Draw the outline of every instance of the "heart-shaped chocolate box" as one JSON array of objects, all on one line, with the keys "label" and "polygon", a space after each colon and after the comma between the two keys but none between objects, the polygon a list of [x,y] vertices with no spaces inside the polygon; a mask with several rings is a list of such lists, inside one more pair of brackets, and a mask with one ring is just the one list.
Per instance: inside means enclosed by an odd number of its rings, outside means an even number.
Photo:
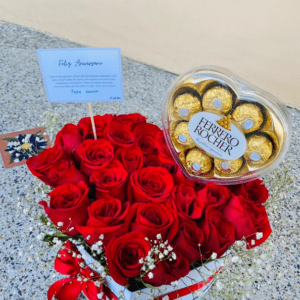
[{"label": "heart-shaped chocolate box", "polygon": [[288,149],[291,137],[291,126],[288,112],[284,104],[273,96],[249,84],[226,70],[213,67],[200,67],[181,76],[175,80],[168,91],[163,110],[163,124],[166,140],[172,155],[186,176],[194,180],[203,181],[210,181],[221,184],[235,184],[249,181],[259,177],[274,169],[283,159]]}]

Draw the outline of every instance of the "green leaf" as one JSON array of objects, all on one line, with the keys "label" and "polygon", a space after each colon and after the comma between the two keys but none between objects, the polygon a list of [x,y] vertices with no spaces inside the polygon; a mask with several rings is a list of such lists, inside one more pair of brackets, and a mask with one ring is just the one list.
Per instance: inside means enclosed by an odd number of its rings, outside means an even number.
[{"label": "green leaf", "polygon": [[150,284],[143,282],[143,283],[147,288],[154,289],[155,287]]},{"label": "green leaf", "polygon": [[5,140],[9,142],[14,141],[18,142],[18,139],[14,137],[9,137],[7,138],[3,138],[3,140]]},{"label": "green leaf", "polygon": [[47,225],[48,221],[47,217],[45,215],[41,215],[40,217],[40,221],[44,224]]},{"label": "green leaf", "polygon": [[14,161],[15,160],[11,157],[10,156],[10,160],[9,164],[13,163]]}]

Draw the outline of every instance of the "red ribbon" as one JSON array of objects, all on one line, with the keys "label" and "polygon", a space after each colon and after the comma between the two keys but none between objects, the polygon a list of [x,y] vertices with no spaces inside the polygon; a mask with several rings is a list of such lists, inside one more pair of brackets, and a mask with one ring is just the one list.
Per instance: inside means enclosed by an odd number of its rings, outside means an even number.
[{"label": "red ribbon", "polygon": [[76,300],[82,291],[89,300],[93,300],[106,299],[105,296],[104,286],[101,282],[101,278],[99,274],[87,266],[82,258],[80,253],[75,245],[69,241],[67,241],[60,250],[55,260],[54,266],[55,270],[62,274],[71,276],[70,277],[61,279],[57,281],[49,288],[47,296],[48,296],[48,300]]},{"label": "red ribbon", "polygon": [[[58,280],[48,289],[48,300],[76,300],[82,291],[89,300],[93,300],[106,299],[106,297],[111,300],[119,300],[113,292],[106,285],[101,283],[101,276],[96,272],[87,266],[76,246],[71,241],[67,241],[60,250],[55,260],[54,269],[64,275],[69,275],[69,277]],[[203,281],[158,297],[153,300],[162,300],[164,296],[168,296],[170,300],[174,300],[201,289],[212,281],[214,277],[210,276],[207,281]],[[220,267],[215,274],[219,273],[222,267]]]},{"label": "red ribbon", "polygon": [[[164,298],[162,297],[168,296],[169,298],[167,299],[172,300],[174,300],[187,295],[191,293],[201,289],[212,281],[214,278],[215,277],[211,276],[205,282],[203,281],[187,287],[177,290],[167,294],[162,295],[154,299],[155,300],[161,300]],[[215,275],[219,273],[222,268],[221,266],[216,272]]]}]

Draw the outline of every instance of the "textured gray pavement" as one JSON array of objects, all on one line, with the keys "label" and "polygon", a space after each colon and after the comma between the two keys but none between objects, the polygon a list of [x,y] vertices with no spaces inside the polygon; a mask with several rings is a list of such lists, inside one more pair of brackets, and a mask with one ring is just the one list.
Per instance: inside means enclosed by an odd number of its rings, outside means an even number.
[{"label": "textured gray pavement", "polygon": [[[25,165],[9,169],[5,169],[0,158],[0,294],[0,300],[35,300],[46,299],[46,294],[49,286],[59,278],[50,263],[45,267],[41,266],[44,260],[52,258],[55,254],[47,245],[36,238],[40,231],[39,222],[34,219],[35,212],[42,212],[37,204],[40,199],[29,200],[27,194],[31,193],[33,178]],[[78,45],[13,24],[0,22],[0,134],[37,127],[43,120],[43,113],[49,111],[58,111],[62,119],[77,120],[88,115],[88,109],[86,104],[51,104],[47,103],[35,49],[42,48],[60,48],[83,47]],[[261,262],[272,266],[268,272],[263,272],[254,284],[250,292],[250,299],[274,299],[279,300],[300,299],[300,230],[299,226],[300,214],[299,199],[299,193],[292,192],[285,195],[287,200],[282,201],[270,217],[274,233],[273,240],[275,246],[274,257]],[[176,75],[153,68],[124,58],[122,62],[125,99],[124,103],[114,104],[105,103],[93,104],[94,114],[140,112],[148,117],[149,121],[161,125],[161,108],[165,93]],[[291,174],[299,174],[300,167],[299,158],[300,139],[299,135],[300,117],[299,111],[290,108],[294,130],[292,144],[287,157],[295,162],[295,166],[291,170]],[[295,181],[294,185],[299,187],[299,181]],[[38,259],[43,251],[42,260]]]}]

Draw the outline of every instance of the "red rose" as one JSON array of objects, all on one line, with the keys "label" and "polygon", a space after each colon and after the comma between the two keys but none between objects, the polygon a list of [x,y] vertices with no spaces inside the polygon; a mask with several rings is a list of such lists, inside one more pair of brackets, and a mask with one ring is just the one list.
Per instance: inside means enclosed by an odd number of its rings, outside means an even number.
[{"label": "red rose", "polygon": [[90,177],[94,170],[95,171],[106,167],[114,157],[114,149],[112,145],[106,140],[102,139],[96,140],[87,140],[82,143],[79,148],[77,152],[81,160],[80,165],[80,170],[85,174]]},{"label": "red rose", "polygon": [[138,170],[131,174],[130,180],[130,184],[128,186],[128,191],[129,199],[135,202],[164,202],[170,198],[170,195],[174,185],[173,179],[166,169],[161,167],[148,167]]},{"label": "red rose", "polygon": [[137,147],[133,146],[134,147],[126,148],[120,148],[116,151],[115,156],[115,158],[119,160],[123,165],[126,171],[130,174],[139,169],[142,168],[143,162],[143,154],[141,150]]},{"label": "red rose", "polygon": [[131,113],[133,114],[129,114],[117,115],[116,117],[116,121],[127,125],[131,127],[132,130],[138,125],[141,123],[145,123],[146,122],[146,118],[143,116],[137,113]]},{"label": "red rose", "polygon": [[208,207],[205,212],[204,219],[197,225],[202,231],[204,235],[204,241],[201,247],[202,254],[207,258],[209,258],[213,252],[218,254],[218,258],[224,254],[228,247],[235,243],[235,228],[233,224],[227,220],[221,212],[217,210],[212,207]]},{"label": "red rose", "polygon": [[61,145],[54,145],[52,148],[46,149],[39,154],[39,155],[32,157],[29,158],[26,163],[29,169],[32,173],[35,176],[43,180],[39,177],[44,177],[48,171],[51,166],[57,161],[64,160],[71,160],[71,158],[64,153]]},{"label": "red rose", "polygon": [[172,242],[172,245],[174,245],[175,249],[182,253],[188,260],[190,264],[196,261],[202,261],[203,257],[200,251],[200,245],[202,245],[204,240],[204,236],[202,231],[197,227],[196,223],[186,220],[181,222],[179,226],[177,235]]},{"label": "red rose", "polygon": [[159,152],[159,156],[161,163],[165,163],[169,164],[170,163],[174,163],[174,160],[172,156],[168,146],[165,139],[163,131],[159,131],[156,138],[156,146]]},{"label": "red rose", "polygon": [[190,265],[187,259],[179,252],[175,250],[172,251],[176,254],[176,259],[172,259],[171,261],[168,259],[159,262],[151,272],[153,273],[153,277],[151,280],[147,275],[147,274],[143,277],[143,281],[150,284],[154,286],[159,286],[167,284],[171,284],[172,282],[176,281],[185,276],[189,273],[190,269]]},{"label": "red rose", "polygon": [[151,202],[149,203],[136,203],[132,205],[126,217],[126,228],[128,228],[128,231],[138,231],[142,232],[151,240],[156,240],[157,234],[161,234],[163,240],[167,240],[171,241],[176,234],[178,227],[178,218],[176,212],[170,207],[162,203],[155,203]]},{"label": "red rose", "polygon": [[107,139],[116,149],[122,147],[129,147],[133,146],[135,142],[135,138],[131,130],[130,126],[116,122],[110,122],[106,128],[105,132],[104,134]]},{"label": "red rose", "polygon": [[155,167],[161,166],[161,163],[158,155],[156,154],[145,154],[144,157],[144,167],[150,167],[148,166]]},{"label": "red rose", "polygon": [[104,197],[109,196],[125,201],[127,196],[126,193],[126,187],[125,182],[126,184],[127,174],[128,174],[126,170],[122,168],[117,168],[111,167],[113,168],[105,168],[94,172],[90,178],[90,182],[92,182],[95,184],[96,192],[96,199]]},{"label": "red rose", "polygon": [[28,167],[32,174],[47,184],[53,187],[67,183],[71,183],[76,184],[80,181],[88,182],[86,178],[82,173],[78,171],[70,157],[69,159],[63,151],[62,146],[58,145],[54,145],[52,148],[46,149],[38,155],[30,158],[26,162]]},{"label": "red rose", "polygon": [[133,133],[135,137],[135,138],[138,145],[141,149],[144,154],[148,154],[152,153],[157,150],[156,145],[156,138],[157,134],[161,131],[156,125],[147,123],[142,123],[135,127]]},{"label": "red rose", "polygon": [[85,175],[80,172],[75,166],[74,162],[69,160],[63,160],[55,162],[52,166],[51,166],[46,175],[48,181],[43,181],[52,187],[54,187],[68,183],[71,183],[76,185],[79,181],[82,181],[89,185],[89,183]]},{"label": "red rose", "polygon": [[225,186],[217,185],[213,183],[208,183],[203,189],[199,190],[197,194],[200,199],[204,202],[206,207],[210,206],[216,208],[214,209],[222,210],[226,204],[229,199],[231,194],[230,190],[226,187]]},{"label": "red rose", "polygon": [[[91,118],[90,117],[86,117],[81,119],[77,125],[79,132],[82,136],[83,140],[90,139],[94,139],[93,129],[92,128]],[[97,138],[103,138],[104,130],[108,123],[112,121],[115,117],[115,116],[107,114],[103,116],[97,115],[93,117],[94,119]]]},{"label": "red rose", "polygon": [[[87,212],[87,208],[90,204],[90,201],[88,195],[89,190],[87,186],[84,182],[80,182],[76,185],[70,184],[65,184],[58,187],[48,194],[50,197],[50,201],[49,208],[46,201],[40,201],[39,204],[43,206],[47,215],[52,222],[64,233],[71,236],[74,236],[80,233],[75,229],[75,225],[84,225],[86,221],[88,216]],[[57,225],[60,221],[64,224],[61,226]]]},{"label": "red rose", "polygon": [[[236,240],[239,240],[245,237],[248,243],[246,248],[252,248],[261,244],[268,238],[272,231],[269,223],[267,214],[264,206],[258,206],[254,203],[247,200],[242,196],[233,196],[229,201],[223,210],[224,215],[234,226],[236,231],[235,236]],[[264,235],[262,237],[257,239],[256,234],[258,232]],[[254,240],[254,244],[252,244],[251,240]]]},{"label": "red rose", "polygon": [[174,184],[177,185],[178,185],[186,181],[187,179],[183,174],[179,166],[174,161],[171,163],[163,163],[162,166],[163,167],[167,169],[172,176],[174,180]]},{"label": "red rose", "polygon": [[235,186],[232,187],[232,193],[238,196],[240,195],[256,204],[256,205],[260,205],[266,202],[268,198],[269,194],[267,189],[262,180],[259,179],[252,181],[239,185]]},{"label": "red rose", "polygon": [[58,133],[56,137],[55,142],[56,146],[58,144],[62,146],[63,147],[63,151],[71,158],[74,154],[74,158],[78,160],[77,154],[77,150],[79,146],[80,146],[82,142],[82,138],[76,125],[72,124],[66,124]]},{"label": "red rose", "polygon": [[88,219],[85,226],[77,226],[76,228],[83,236],[88,244],[91,245],[99,241],[100,234],[104,234],[103,244],[104,249],[111,239],[121,235],[125,232],[122,228],[124,223],[124,220],[129,208],[129,201],[122,203],[119,199],[111,198],[104,198],[93,202],[88,208]]},{"label": "red rose", "polygon": [[173,206],[177,211],[179,215],[182,219],[197,220],[201,218],[205,204],[197,195],[193,185],[191,184],[182,183],[174,188],[172,194],[172,200]]},{"label": "red rose", "polygon": [[123,286],[129,284],[129,278],[133,278],[140,275],[142,265],[140,262],[141,259],[145,259],[149,252],[151,248],[150,244],[145,239],[145,235],[140,232],[130,232],[111,241],[106,248],[105,255],[107,259],[107,266],[110,274],[115,281],[119,284]]}]

